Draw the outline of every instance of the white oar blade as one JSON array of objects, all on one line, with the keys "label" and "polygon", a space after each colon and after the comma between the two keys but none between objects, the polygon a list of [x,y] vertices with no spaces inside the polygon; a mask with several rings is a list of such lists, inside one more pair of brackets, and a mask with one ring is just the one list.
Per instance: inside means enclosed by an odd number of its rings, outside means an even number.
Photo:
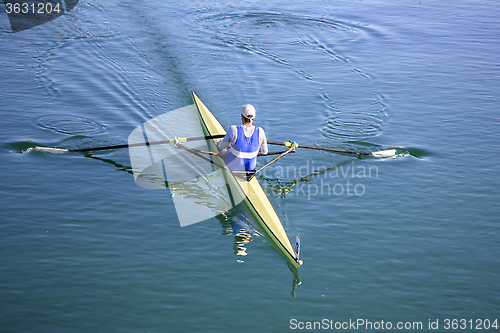
[{"label": "white oar blade", "polygon": [[38,146],[36,147],[30,148],[29,151],[33,149],[45,152],[56,154],[61,154],[65,153],[69,151],[68,149],[59,148],[47,147]]},{"label": "white oar blade", "polygon": [[396,149],[390,149],[388,150],[373,152],[371,154],[376,157],[392,157],[396,155]]}]

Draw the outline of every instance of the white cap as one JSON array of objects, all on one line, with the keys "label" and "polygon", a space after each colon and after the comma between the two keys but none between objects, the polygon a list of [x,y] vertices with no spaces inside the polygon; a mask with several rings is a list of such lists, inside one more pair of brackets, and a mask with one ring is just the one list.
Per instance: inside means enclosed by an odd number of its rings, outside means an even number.
[{"label": "white cap", "polygon": [[243,106],[241,111],[241,115],[248,119],[254,119],[256,114],[256,111],[253,105],[249,104],[247,104]]}]

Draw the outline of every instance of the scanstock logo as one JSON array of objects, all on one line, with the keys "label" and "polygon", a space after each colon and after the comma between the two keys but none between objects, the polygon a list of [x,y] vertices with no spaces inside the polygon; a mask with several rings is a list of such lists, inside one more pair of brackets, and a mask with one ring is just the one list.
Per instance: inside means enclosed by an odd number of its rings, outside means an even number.
[{"label": "scanstock logo", "polygon": [[71,10],[78,4],[79,0],[26,0],[22,1],[8,0],[4,0],[5,10],[9,18],[11,28],[13,32],[19,32],[48,22],[58,17],[63,15]]},{"label": "scanstock logo", "polygon": [[[147,121],[132,131],[128,139],[129,152],[132,169],[136,184],[141,188],[153,190],[169,190],[181,228],[203,221],[226,212],[243,201],[245,197],[236,193],[249,193],[247,182],[236,185],[229,181],[225,171],[218,162],[212,163],[210,158],[204,159],[177,146],[181,141],[183,146],[201,152],[207,152],[212,149],[208,140],[195,140],[188,142],[182,139],[204,137],[204,133],[199,117],[197,107],[193,104],[163,114]],[[177,138],[168,143],[164,142],[165,138]],[[186,138],[178,138],[179,134]]]}]

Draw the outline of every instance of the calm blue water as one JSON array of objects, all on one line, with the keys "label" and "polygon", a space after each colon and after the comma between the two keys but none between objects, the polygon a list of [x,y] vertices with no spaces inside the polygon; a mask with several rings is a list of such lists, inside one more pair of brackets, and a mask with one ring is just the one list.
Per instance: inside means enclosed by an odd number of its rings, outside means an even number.
[{"label": "calm blue water", "polygon": [[[494,1],[352,1],[194,2],[83,0],[69,14],[36,28],[12,34],[4,7],[0,5],[0,152],[2,168],[0,242],[0,326],[2,332],[265,332],[290,330],[290,320],[342,322],[359,319],[381,322],[422,322],[425,331],[429,321],[439,320],[439,331],[446,331],[444,319],[500,319],[500,233],[498,221],[500,214],[500,55],[500,5]],[[293,276],[280,254],[258,236],[245,245],[232,230],[243,217],[235,216],[226,221],[214,218],[181,229],[169,191],[144,190],[134,184],[128,151],[54,155],[25,149],[38,145],[78,148],[126,143],[130,131],[149,119],[191,103],[190,90],[194,90],[226,128],[239,120],[239,106],[252,102],[258,111],[257,125],[264,127],[269,139],[356,150],[371,151],[397,147],[397,159],[359,158],[307,150],[283,158],[259,178],[290,235],[300,235],[304,265],[298,270],[302,284],[293,289]],[[238,255],[238,246],[246,248],[247,256]],[[320,167],[329,168],[327,172],[314,172]]]}]

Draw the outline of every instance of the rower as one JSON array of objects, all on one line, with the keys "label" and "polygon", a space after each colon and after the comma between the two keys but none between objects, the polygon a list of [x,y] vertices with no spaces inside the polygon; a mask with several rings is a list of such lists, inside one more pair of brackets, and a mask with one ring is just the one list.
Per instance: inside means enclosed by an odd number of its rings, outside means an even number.
[{"label": "rower", "polygon": [[267,140],[264,130],[260,127],[256,127],[252,124],[255,119],[256,113],[254,106],[247,104],[241,108],[241,115],[242,125],[232,125],[223,139],[219,144],[219,149],[225,149],[230,143],[230,148],[225,155],[224,159],[227,166],[233,170],[244,171],[251,171],[255,170],[256,164],[256,158],[259,152],[264,155],[268,153]]}]

